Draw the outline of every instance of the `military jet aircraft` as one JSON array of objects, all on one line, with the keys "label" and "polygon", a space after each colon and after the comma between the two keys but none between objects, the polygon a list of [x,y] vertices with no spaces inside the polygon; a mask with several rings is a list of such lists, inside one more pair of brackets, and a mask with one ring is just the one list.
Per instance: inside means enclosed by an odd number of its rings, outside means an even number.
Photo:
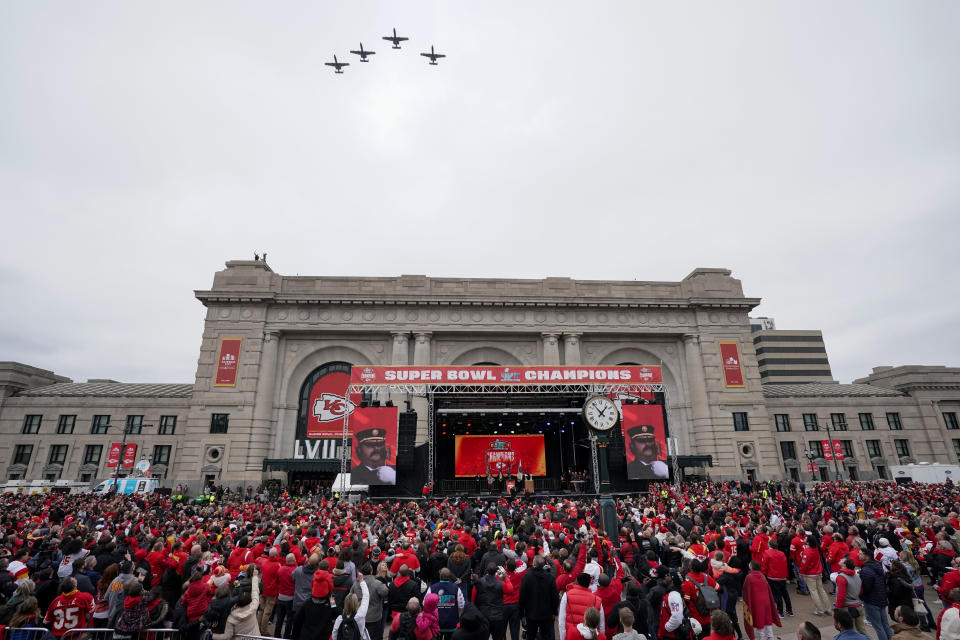
[{"label": "military jet aircraft", "polygon": [[392,37],[390,36],[384,36],[382,39],[393,43],[393,49],[401,49],[399,42],[406,41],[410,38],[398,36],[397,37],[396,28],[394,28]]},{"label": "military jet aircraft", "polygon": [[336,55],[334,55],[334,61],[332,62],[323,63],[327,66],[335,67],[335,74],[343,74],[342,67],[349,66],[349,63],[342,63],[338,61]]},{"label": "military jet aircraft", "polygon": [[431,50],[430,53],[421,53],[421,55],[430,59],[431,60],[429,64],[435,66],[438,64],[436,59],[446,57],[445,54],[435,53],[434,50],[434,46],[431,46]]},{"label": "military jet aircraft", "polygon": [[351,50],[350,53],[361,56],[361,62],[369,62],[367,57],[376,53],[373,51],[365,51],[361,41],[359,50]]}]

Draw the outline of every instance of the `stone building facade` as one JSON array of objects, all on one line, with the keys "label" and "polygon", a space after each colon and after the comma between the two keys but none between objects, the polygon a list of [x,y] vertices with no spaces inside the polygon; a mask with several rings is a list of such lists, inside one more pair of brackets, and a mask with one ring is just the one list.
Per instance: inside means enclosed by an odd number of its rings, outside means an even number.
[{"label": "stone building facade", "polygon": [[[775,412],[797,412],[811,404],[821,413],[835,404],[834,396],[778,395],[762,384],[747,313],[760,302],[744,295],[741,284],[728,270],[697,268],[680,282],[584,281],[558,277],[539,280],[440,278],[413,275],[383,278],[281,276],[262,261],[232,261],[214,276],[212,288],[194,292],[207,311],[195,381],[190,385],[126,385],[110,381],[71,382],[52,373],[15,363],[0,364],[0,464],[10,477],[79,479],[94,471],[97,478],[108,477],[102,458],[98,465],[84,461],[88,447],[115,441],[130,416],[143,416],[141,432],[131,437],[148,456],[158,447],[171,446],[162,476],[167,484],[197,485],[205,480],[229,484],[258,484],[266,477],[263,460],[293,458],[300,396],[304,381],[321,366],[335,362],[357,365],[592,365],[653,364],[662,365],[669,427],[681,453],[712,456],[711,478],[778,478],[793,467],[781,457],[782,434],[774,429]],[[214,385],[220,339],[226,337],[243,338],[235,387]],[[848,413],[864,402],[885,406],[916,402],[907,390],[884,387],[884,377],[859,384],[883,390],[881,396],[844,396]],[[725,385],[719,342],[736,342],[741,356],[743,387]],[[417,445],[427,441],[426,405],[415,399],[418,414]],[[110,415],[111,433],[92,433],[96,415]],[[915,423],[909,410],[901,409],[905,426],[931,431],[932,422]],[[57,433],[63,415],[76,416],[73,434]],[[63,463],[51,462],[50,446],[69,445]],[[162,416],[177,416],[174,433],[159,432]],[[34,446],[28,463],[14,462],[20,445]],[[916,444],[910,453],[919,460],[937,447]],[[42,415],[38,433],[28,433],[27,416]],[[947,376],[960,381],[957,370],[947,370]],[[339,455],[333,445],[325,455]]]}]

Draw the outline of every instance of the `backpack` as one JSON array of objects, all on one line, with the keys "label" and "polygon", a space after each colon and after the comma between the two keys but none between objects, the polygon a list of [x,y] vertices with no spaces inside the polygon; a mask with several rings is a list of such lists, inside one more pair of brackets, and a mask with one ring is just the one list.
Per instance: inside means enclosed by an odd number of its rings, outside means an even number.
[{"label": "backpack", "polygon": [[341,620],[336,640],[362,640],[358,625],[353,617],[348,617],[344,616]]},{"label": "backpack", "polygon": [[697,586],[698,594],[695,603],[695,607],[698,613],[702,615],[709,615],[711,611],[720,608],[720,599],[716,589],[710,586],[706,577],[702,584],[691,578],[687,579]]}]

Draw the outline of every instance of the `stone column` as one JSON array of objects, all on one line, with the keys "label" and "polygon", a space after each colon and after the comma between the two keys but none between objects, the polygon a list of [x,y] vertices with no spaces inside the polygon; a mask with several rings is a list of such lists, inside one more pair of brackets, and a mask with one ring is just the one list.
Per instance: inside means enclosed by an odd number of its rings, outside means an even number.
[{"label": "stone column", "polygon": [[547,366],[558,366],[560,363],[559,348],[559,333],[553,332],[542,332],[543,348],[543,364]]},{"label": "stone column", "polygon": [[[687,374],[687,383],[690,402],[692,423],[691,432],[688,436],[688,445],[691,449],[690,453],[711,454],[716,458],[717,454],[714,439],[711,433],[709,401],[706,388],[705,374],[700,346],[700,336],[693,334],[688,334],[683,337]],[[697,443],[696,451],[693,451],[692,443]]]},{"label": "stone column", "polygon": [[580,345],[580,333],[563,333],[564,347],[564,364],[568,366],[578,366],[582,364]]},{"label": "stone column", "polygon": [[430,352],[432,332],[415,332],[414,361],[414,366],[428,366],[431,362]]},{"label": "stone column", "polygon": [[263,336],[258,371],[253,421],[249,439],[246,466],[248,472],[261,470],[263,459],[269,450],[274,411],[274,397],[278,355],[279,331],[265,331]]},{"label": "stone column", "polygon": [[393,339],[393,348],[391,364],[395,366],[409,366],[409,354],[408,345],[410,332],[392,331]]},{"label": "stone column", "polygon": [[[410,364],[409,359],[409,350],[408,346],[411,333],[403,331],[393,331],[393,349],[390,364],[397,366],[407,366]],[[390,393],[386,388],[376,394],[375,399],[385,403],[387,400],[391,400],[402,409],[405,396],[402,394]]]},{"label": "stone column", "polygon": [[[415,340],[413,361],[414,366],[427,366],[431,364],[431,344],[432,332],[423,331],[414,333]],[[427,442],[429,437],[428,432],[428,415],[429,407],[426,398],[414,397],[412,405],[418,416],[415,443],[419,445]]]}]

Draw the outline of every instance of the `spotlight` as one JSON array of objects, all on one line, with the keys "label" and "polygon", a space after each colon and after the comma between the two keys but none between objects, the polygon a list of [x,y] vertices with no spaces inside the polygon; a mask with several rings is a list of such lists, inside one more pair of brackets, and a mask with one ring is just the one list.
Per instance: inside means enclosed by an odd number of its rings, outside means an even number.
[{"label": "spotlight", "polygon": [[511,430],[511,434],[513,434],[516,432],[513,430]]},{"label": "spotlight", "polygon": [[500,422],[499,421],[498,426],[503,426],[503,424],[504,423]]},{"label": "spotlight", "polygon": [[560,432],[561,434],[565,433],[565,429],[561,429]]},{"label": "spotlight", "polygon": [[550,426],[551,424],[550,422],[546,422],[546,426]]},{"label": "spotlight", "polygon": [[519,422],[517,422],[516,425],[517,426],[519,427],[521,423]]},{"label": "spotlight", "polygon": [[540,434],[543,434],[543,431],[541,430],[537,432]]}]

